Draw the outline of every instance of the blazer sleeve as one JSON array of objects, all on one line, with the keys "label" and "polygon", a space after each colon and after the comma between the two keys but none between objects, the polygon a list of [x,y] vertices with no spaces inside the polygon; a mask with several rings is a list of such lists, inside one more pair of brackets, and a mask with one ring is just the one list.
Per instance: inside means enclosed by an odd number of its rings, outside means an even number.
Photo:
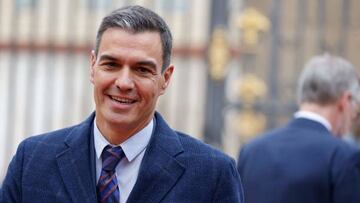
[{"label": "blazer sleeve", "polygon": [[338,162],[336,163],[338,167],[341,167],[338,174],[334,178],[334,188],[333,199],[335,203],[349,202],[360,202],[360,153],[359,151],[353,154],[350,158],[346,160],[346,162],[342,164]]},{"label": "blazer sleeve", "polygon": [[237,169],[239,174],[241,175],[243,171],[243,168],[245,160],[245,152],[246,154],[245,149],[246,145],[242,147],[239,153],[238,158]]},{"label": "blazer sleeve", "polygon": [[226,163],[221,165],[220,167],[222,167],[221,173],[216,184],[216,188],[214,196],[214,202],[227,202],[242,203],[244,202],[243,191],[240,176],[236,168],[235,161],[231,159],[231,160]]},{"label": "blazer sleeve", "polygon": [[22,198],[21,183],[23,166],[24,150],[25,141],[19,145],[19,146],[15,155],[9,165],[4,181],[0,190],[0,203],[11,202],[13,203],[22,202]]}]

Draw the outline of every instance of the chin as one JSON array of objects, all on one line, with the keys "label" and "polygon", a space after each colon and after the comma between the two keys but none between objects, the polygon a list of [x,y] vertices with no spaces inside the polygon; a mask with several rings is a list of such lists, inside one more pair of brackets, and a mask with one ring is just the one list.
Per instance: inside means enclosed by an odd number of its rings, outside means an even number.
[{"label": "chin", "polygon": [[116,113],[112,113],[112,114],[107,116],[106,119],[108,122],[112,123],[116,123],[120,124],[125,123],[129,120],[129,116],[124,115]]},{"label": "chin", "polygon": [[105,122],[114,123],[121,123],[128,119],[129,117],[121,113],[117,113],[113,111],[106,109],[106,110],[101,112],[101,116],[102,118]]}]

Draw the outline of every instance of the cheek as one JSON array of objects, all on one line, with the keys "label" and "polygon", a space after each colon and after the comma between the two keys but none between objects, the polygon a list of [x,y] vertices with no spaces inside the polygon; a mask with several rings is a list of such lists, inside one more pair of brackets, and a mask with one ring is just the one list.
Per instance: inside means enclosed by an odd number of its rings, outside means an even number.
[{"label": "cheek", "polygon": [[352,111],[351,114],[352,118],[351,116],[352,120],[356,120],[358,115],[358,111]]},{"label": "cheek", "polygon": [[97,71],[94,75],[94,86],[98,89],[103,89],[110,85],[111,85],[111,84],[114,80],[112,76],[108,74],[102,73],[101,71]]},{"label": "cheek", "polygon": [[157,93],[161,90],[161,86],[160,81],[155,78],[150,78],[146,79],[141,79],[136,81],[137,85],[137,89],[141,90],[143,92],[149,94],[147,95],[155,96],[159,94]]},{"label": "cheek", "polygon": [[140,91],[138,88],[138,92],[140,92],[141,91],[143,96],[147,98],[148,101],[155,99],[154,100],[158,97],[157,85],[156,87],[154,84],[150,84],[152,85],[148,85],[147,88],[142,88]]},{"label": "cheek", "polygon": [[148,85],[147,88],[137,89],[138,94],[141,95],[141,98],[142,96],[145,102],[145,105],[151,106],[155,106],[159,96],[161,95],[160,90],[157,84],[152,83]]}]

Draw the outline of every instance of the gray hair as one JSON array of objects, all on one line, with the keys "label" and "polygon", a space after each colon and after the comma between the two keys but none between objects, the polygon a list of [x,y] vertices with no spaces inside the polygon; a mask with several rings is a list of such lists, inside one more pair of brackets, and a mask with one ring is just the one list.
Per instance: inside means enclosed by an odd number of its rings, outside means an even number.
[{"label": "gray hair", "polygon": [[332,56],[328,54],[325,54],[321,56],[317,56],[313,58],[306,64],[304,69],[299,79],[297,92],[298,100],[299,104],[306,102],[316,103],[322,105],[330,104],[333,103],[339,99],[345,91],[349,91],[356,103],[360,101],[360,91],[359,78],[356,71],[351,63],[340,57]]},{"label": "gray hair", "polygon": [[97,56],[102,36],[105,31],[110,28],[120,28],[134,33],[138,33],[148,31],[154,31],[159,33],[162,45],[162,57],[163,61],[162,70],[163,72],[170,64],[172,48],[172,36],[169,27],[161,17],[152,11],[146,8],[139,6],[126,6],[128,7],[121,8],[114,11],[107,16],[103,18],[103,19],[98,30],[96,38],[95,53]]}]

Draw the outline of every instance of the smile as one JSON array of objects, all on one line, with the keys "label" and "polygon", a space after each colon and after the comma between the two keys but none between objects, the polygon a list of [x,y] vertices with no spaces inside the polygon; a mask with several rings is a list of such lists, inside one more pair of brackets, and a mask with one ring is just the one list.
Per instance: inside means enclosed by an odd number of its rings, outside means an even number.
[{"label": "smile", "polygon": [[136,100],[129,99],[127,98],[123,98],[114,96],[110,96],[110,98],[114,101],[124,104],[130,104],[135,103]]}]

